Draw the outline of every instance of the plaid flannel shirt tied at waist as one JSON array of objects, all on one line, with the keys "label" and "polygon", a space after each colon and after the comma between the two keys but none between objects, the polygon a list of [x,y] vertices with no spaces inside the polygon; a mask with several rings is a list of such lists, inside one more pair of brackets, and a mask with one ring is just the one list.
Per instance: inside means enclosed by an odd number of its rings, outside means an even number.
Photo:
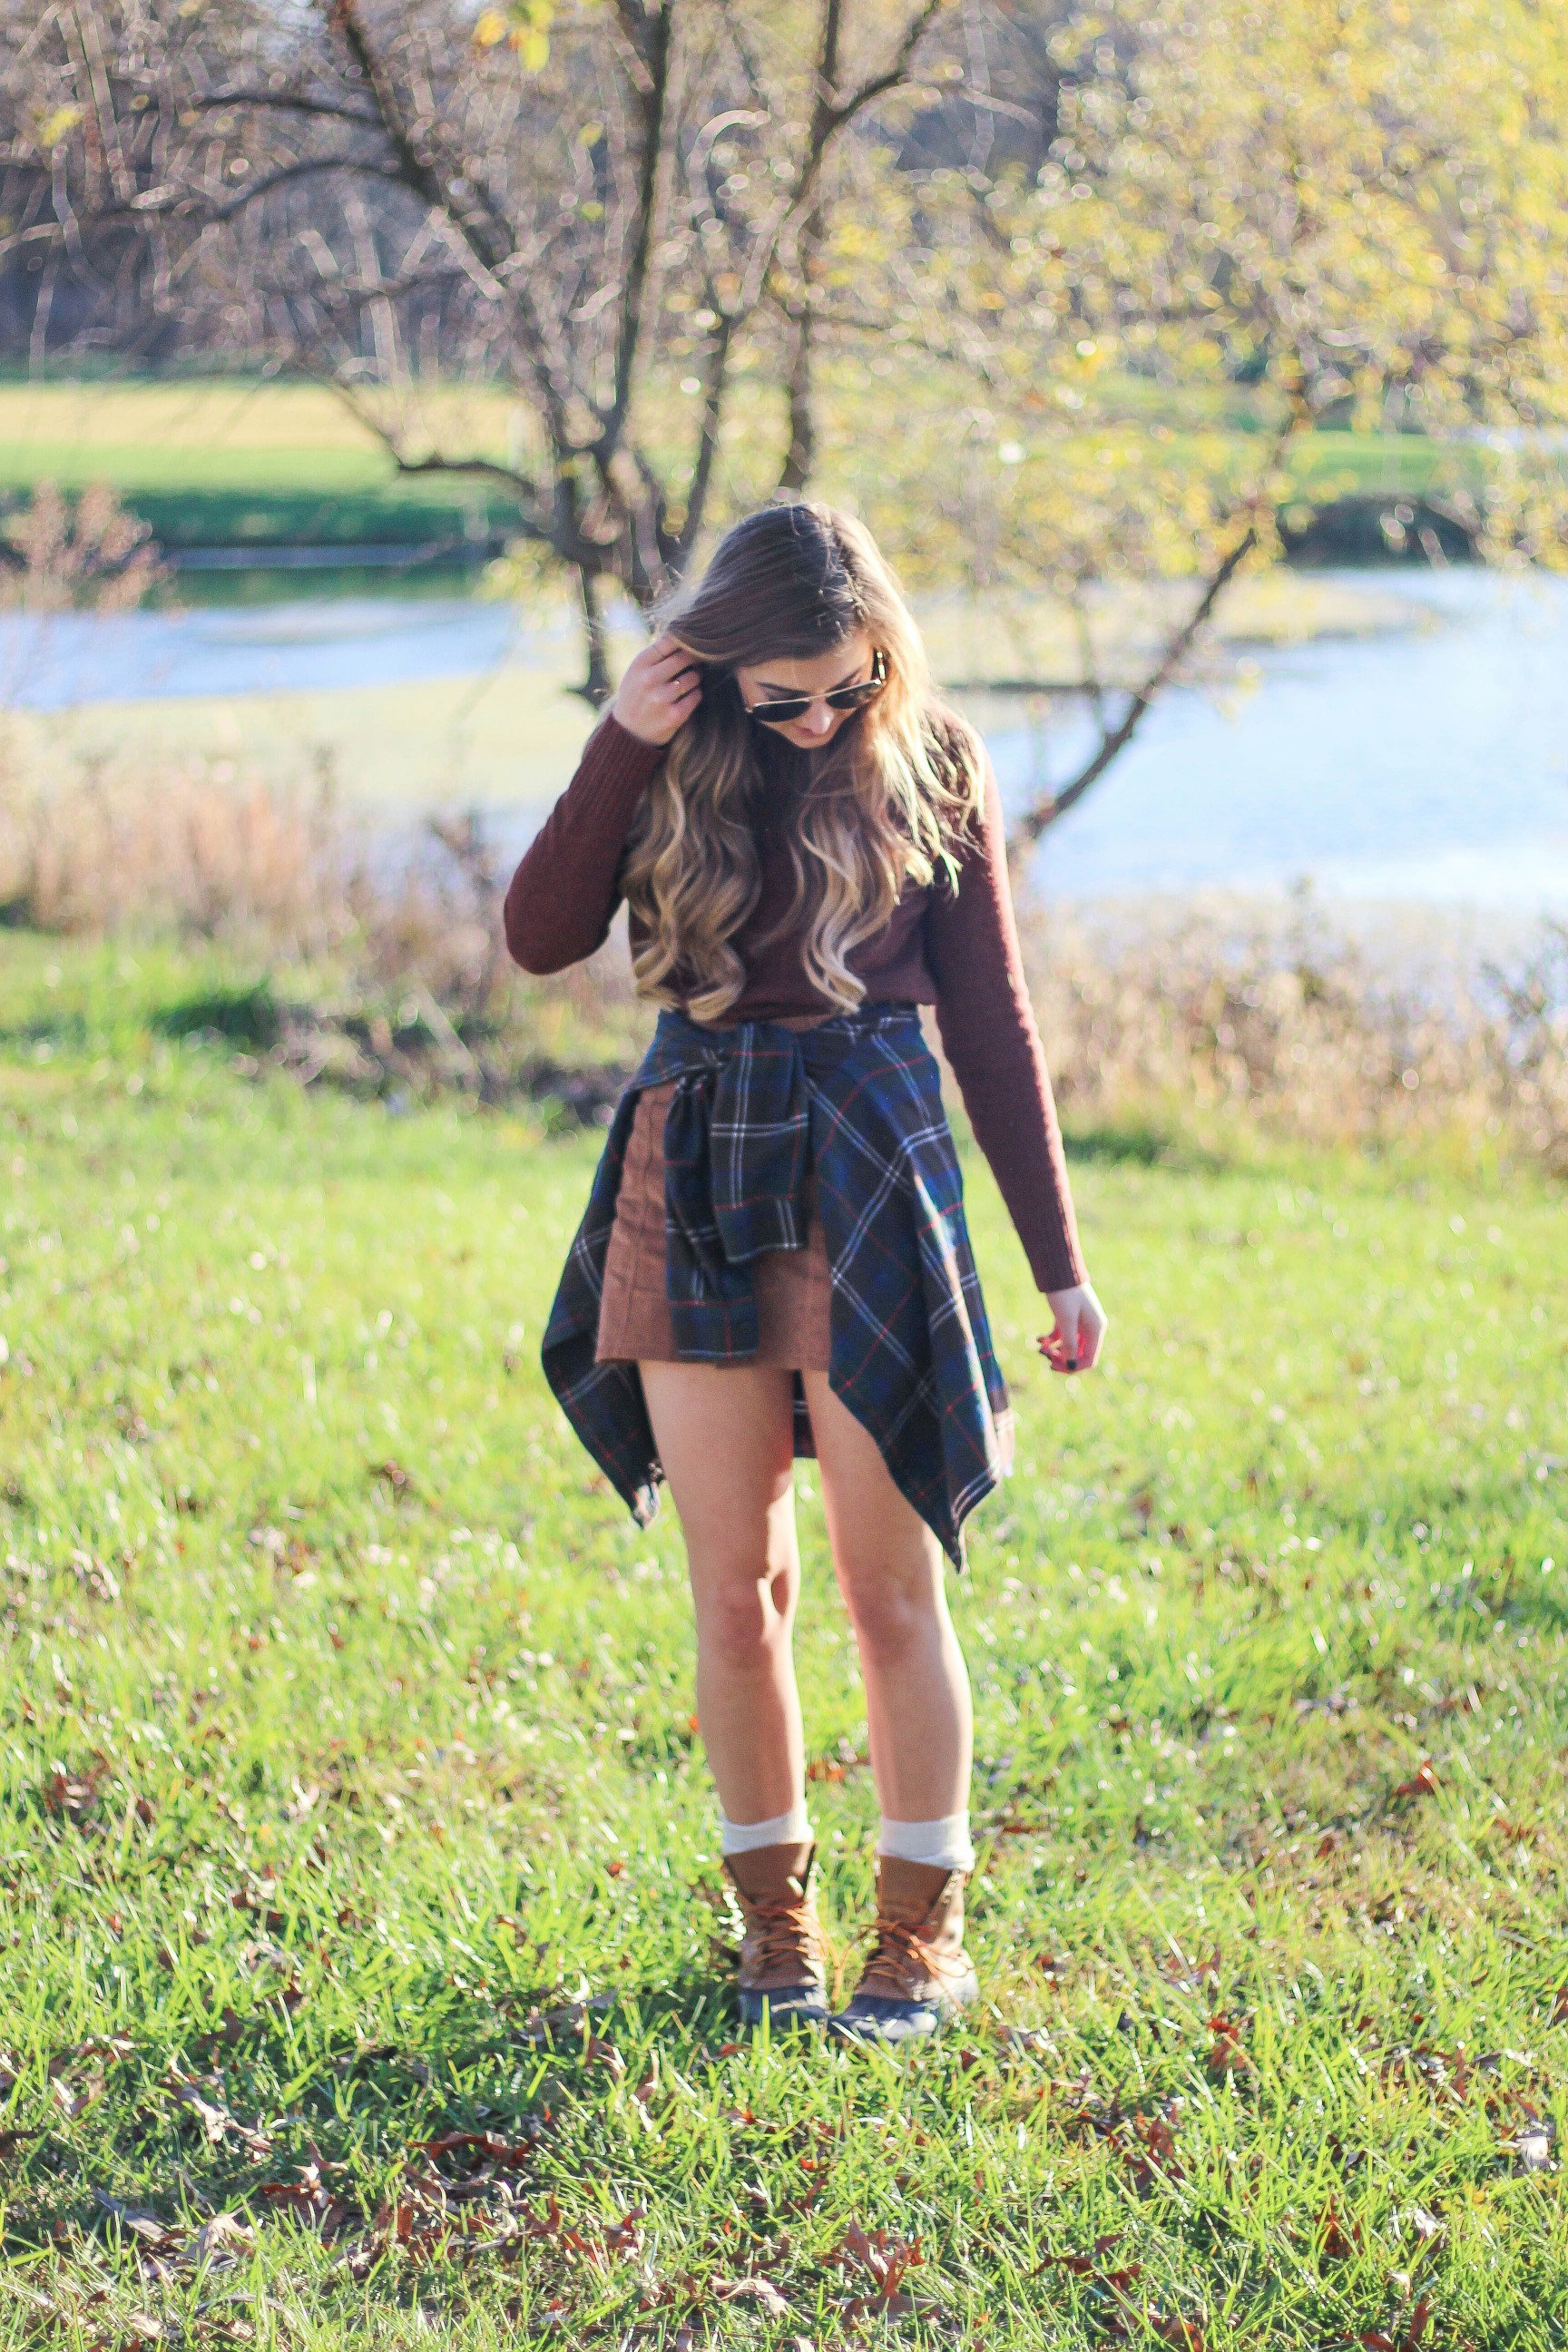
[{"label": "plaid flannel shirt tied at waist", "polygon": [[[646,1088],[674,1083],[665,1129],[668,1295],[678,1356],[695,1362],[743,1363],[759,1344],[751,1264],[764,1251],[805,1245],[811,1177],[831,1276],[830,1385],[874,1437],[895,1481],[959,1565],[963,1521],[1002,1475],[997,1423],[1008,1412],[964,1221],[960,1171],[941,1097],[940,1076],[912,1005],[872,1005],[798,1033],[769,1021],[713,1027],[666,1010],[644,1062],[620,1102],[547,1327],[542,1356],[549,1381],[574,1429],[641,1524],[653,1517],[661,1472],[636,1366],[594,1361],[605,1264],[637,1097]],[[797,1395],[796,1454],[813,1451],[804,1402]]]}]

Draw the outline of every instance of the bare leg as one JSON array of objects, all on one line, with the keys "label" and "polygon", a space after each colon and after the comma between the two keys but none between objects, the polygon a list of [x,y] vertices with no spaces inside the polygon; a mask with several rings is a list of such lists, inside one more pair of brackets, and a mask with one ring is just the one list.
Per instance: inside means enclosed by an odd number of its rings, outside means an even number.
[{"label": "bare leg", "polygon": [[766,1821],[790,1811],[804,1793],[804,1740],[790,1643],[800,1574],[794,1515],[792,1379],[788,1371],[772,1367],[646,1363],[639,1367],[655,1439],[685,1538],[696,1619],[698,1718],[722,1811],[735,1823]]},{"label": "bare leg", "polygon": [[873,1769],[884,1816],[901,1822],[935,1822],[965,1811],[968,1804],[973,1729],[968,1675],[946,1605],[943,1556],[934,1537],[897,1488],[869,1433],[832,1391],[826,1374],[803,1375],[816,1443],[829,1537],[837,1578],[855,1628],[866,1689]]}]

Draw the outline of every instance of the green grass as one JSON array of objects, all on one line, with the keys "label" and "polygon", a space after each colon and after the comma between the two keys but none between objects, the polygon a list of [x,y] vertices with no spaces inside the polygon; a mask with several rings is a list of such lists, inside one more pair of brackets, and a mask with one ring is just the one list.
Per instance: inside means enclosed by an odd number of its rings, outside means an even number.
[{"label": "green grass", "polygon": [[[0,498],[26,494],[42,478],[73,490],[100,480],[111,484],[169,550],[251,546],[261,562],[269,548],[341,545],[349,562],[358,546],[484,538],[509,527],[514,510],[503,494],[478,480],[398,477],[379,445],[328,391],[316,385],[206,378],[0,383]],[[1289,458],[1303,499],[1429,494],[1451,481],[1457,459],[1449,446],[1424,437],[1329,432],[1307,435]],[[1158,428],[1158,462],[1226,480],[1248,478],[1257,462],[1257,425],[1241,412],[1211,417],[1202,398],[1168,393],[1127,403],[1113,385],[1102,403],[1112,432],[1146,421]],[[777,468],[778,400],[772,385],[749,376],[739,383],[726,451],[724,490],[745,505],[768,493]],[[506,459],[517,404],[500,388],[446,386],[421,394],[426,426],[448,450]],[[834,386],[828,445],[836,449],[877,447],[889,390],[849,368]],[[946,420],[973,393],[931,374],[900,388],[900,398]],[[671,396],[654,430],[670,441],[669,464],[679,467],[687,404]],[[1472,451],[1457,460],[1468,478],[1478,463]],[[1030,440],[1027,414],[1017,427]]]},{"label": "green grass", "polygon": [[[318,387],[220,379],[0,384],[0,493],[24,494],[44,478],[72,491],[99,481],[110,483],[169,549],[253,545],[259,559],[273,546],[342,545],[348,558],[359,544],[422,543],[484,533],[506,521],[508,505],[479,482],[398,477],[380,446],[329,393]],[[505,431],[505,400],[480,394],[466,404],[458,395],[437,404],[466,445],[475,430]]]},{"label": "green grass", "polygon": [[[406,1117],[234,1076],[222,1051],[170,1039],[168,1008],[235,975],[0,936],[0,1550],[5,1565],[0,2344],[260,2346],[846,2344],[1493,2347],[1560,2345],[1568,2263],[1557,2156],[1568,2082],[1563,1811],[1568,1265],[1561,1195],[1442,1167],[1284,1157],[1240,1133],[1212,1155],[1101,1133],[1076,1171],[1089,1255],[1114,1322],[1104,1373],[1053,1386],[1029,1353],[1041,1315],[984,1172],[969,1171],[977,1246],[1022,1417],[1019,1473],[981,1516],[956,1611],[976,1683],[983,1866],[973,1896],[984,2010],[908,2064],[735,2036],[721,1957],[712,1801],[689,1718],[690,1640],[676,1527],[636,1531],[567,1434],[536,1371],[536,1341],[595,1146],[447,1109]],[[829,1911],[843,1940],[864,1922],[875,1813],[852,1652],[834,1601],[808,1468],[802,1661]]]}]

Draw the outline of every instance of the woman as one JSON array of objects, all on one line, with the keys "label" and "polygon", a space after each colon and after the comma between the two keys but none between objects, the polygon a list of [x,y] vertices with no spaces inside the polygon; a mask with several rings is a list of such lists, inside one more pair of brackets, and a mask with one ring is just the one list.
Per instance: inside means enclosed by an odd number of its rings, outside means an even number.
[{"label": "woman", "polygon": [[945,1607],[942,1551],[962,1566],[962,1520],[1003,1475],[1011,1426],[964,1224],[959,1172],[917,1006],[931,1004],[970,1117],[1056,1320],[1041,1351],[1063,1373],[1093,1364],[1106,1324],[1080,1260],[1049,1084],[1021,970],[994,779],[977,738],[933,699],[918,630],[868,533],[825,507],[775,505],[736,525],[627,672],[571,784],[517,870],[505,904],[510,950],[528,971],[554,973],[595,951],[624,897],[637,987],[663,1007],[654,1044],[619,1108],[544,1338],[544,1367],[563,1410],[640,1521],[667,1478],[682,1524],[696,1611],[698,1717],[720,1800],[722,1855],[744,1922],[739,1994],[747,2021],[827,2019],[791,1633],[799,1584],[792,1460],[816,1454],[836,1570],[858,1643],[879,1802],[876,1944],[837,2032],[888,2042],[926,2033],[977,1994],[963,1940],[972,1729],[966,1669]]}]

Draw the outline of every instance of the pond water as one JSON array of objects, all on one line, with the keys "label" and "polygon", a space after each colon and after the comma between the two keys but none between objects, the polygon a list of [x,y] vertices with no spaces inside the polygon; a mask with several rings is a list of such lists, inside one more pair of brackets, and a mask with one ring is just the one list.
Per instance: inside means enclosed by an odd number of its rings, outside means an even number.
[{"label": "pond water", "polygon": [[372,687],[488,671],[518,651],[522,638],[516,610],[502,604],[461,597],[351,595],[174,612],[146,611],[113,616],[67,614],[34,618],[0,614],[0,702],[39,710],[94,702]]},{"label": "pond water", "polygon": [[[1245,684],[1171,691],[1103,782],[1045,840],[1039,876],[1049,895],[1079,898],[1206,887],[1268,891],[1310,877],[1327,896],[1568,914],[1568,579],[1515,579],[1458,566],[1445,572],[1400,572],[1397,593],[1420,614],[1410,628],[1257,651]],[[516,616],[503,605],[458,597],[395,600],[358,595],[257,606],[29,621],[0,615],[0,704],[50,709],[98,700],[362,687],[488,671],[525,651]],[[1041,772],[1058,782],[1072,772],[1085,724],[1068,704],[1038,724],[1022,706],[992,698],[985,722],[1005,796],[1016,803]],[[1385,596],[1389,574],[1335,574],[1340,585]]]},{"label": "pond water", "polygon": [[[1446,573],[1400,572],[1398,593],[1425,608],[1422,626],[1363,638],[1326,639],[1258,655],[1256,680],[1245,693],[1175,692],[1155,706],[1113,770],[1045,837],[1039,877],[1048,895],[1076,898],[1216,886],[1243,891],[1276,888],[1309,877],[1325,895],[1568,914],[1568,578],[1517,580],[1458,567]],[[1069,775],[1087,747],[1082,721],[1068,717],[1042,741],[1037,730],[1000,728],[990,738],[1005,796],[1022,798],[1042,759],[1053,782]]]}]

